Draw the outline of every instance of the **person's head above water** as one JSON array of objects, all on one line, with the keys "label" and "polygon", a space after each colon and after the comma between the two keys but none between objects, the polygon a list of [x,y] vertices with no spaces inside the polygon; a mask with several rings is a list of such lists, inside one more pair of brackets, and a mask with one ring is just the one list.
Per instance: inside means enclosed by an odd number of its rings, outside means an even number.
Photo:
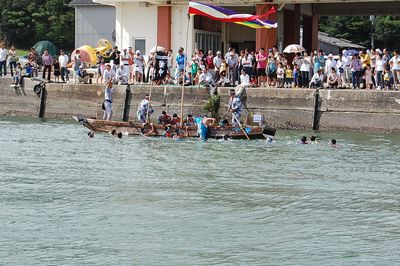
[{"label": "person's head above water", "polygon": [[90,131],[89,130],[88,135],[90,138],[94,138],[95,133],[93,132],[95,131]]},{"label": "person's head above water", "polygon": [[336,143],[336,139],[331,139],[331,143],[332,145],[336,145],[337,141]]},{"label": "person's head above water", "polygon": [[308,144],[307,141],[307,137],[306,136],[302,136],[300,140],[302,144]]},{"label": "person's head above water", "polygon": [[312,135],[310,138],[311,141],[315,141],[316,140],[316,136]]},{"label": "person's head above water", "polygon": [[118,132],[117,135],[118,138],[121,139],[123,135],[122,132]]},{"label": "person's head above water", "polygon": [[117,133],[118,132],[114,129],[112,129],[111,133],[112,135],[116,135]]}]

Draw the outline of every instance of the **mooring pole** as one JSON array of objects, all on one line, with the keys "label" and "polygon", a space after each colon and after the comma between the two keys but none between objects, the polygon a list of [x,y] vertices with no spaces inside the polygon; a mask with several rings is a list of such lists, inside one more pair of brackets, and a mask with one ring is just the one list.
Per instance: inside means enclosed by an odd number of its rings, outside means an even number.
[{"label": "mooring pole", "polygon": [[313,116],[313,120],[312,129],[315,130],[319,130],[319,96],[319,89],[316,89],[315,93],[314,91],[314,103]]},{"label": "mooring pole", "polygon": [[123,116],[122,120],[126,122],[129,121],[130,106],[131,102],[132,94],[130,85],[128,84],[126,88],[125,100],[124,105]]},{"label": "mooring pole", "polygon": [[45,114],[46,104],[47,94],[47,90],[45,86],[43,86],[40,93],[40,104],[38,117],[40,118],[44,118]]}]

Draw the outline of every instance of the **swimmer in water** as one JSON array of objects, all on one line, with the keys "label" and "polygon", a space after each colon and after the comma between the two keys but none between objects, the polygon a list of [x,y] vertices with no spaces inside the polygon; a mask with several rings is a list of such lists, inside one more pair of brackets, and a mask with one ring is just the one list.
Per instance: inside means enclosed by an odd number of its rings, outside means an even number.
[{"label": "swimmer in water", "polygon": [[337,143],[336,139],[331,139],[330,144],[331,147],[335,148],[339,148],[339,147]]},{"label": "swimmer in water", "polygon": [[186,128],[186,132],[187,133],[183,134],[182,130],[181,130],[178,128],[175,129],[175,133],[173,137],[173,139],[178,140],[183,139],[188,137],[188,134],[187,127],[184,128]]},{"label": "swimmer in water", "polygon": [[89,139],[90,138],[94,138],[95,133],[93,132],[95,131],[89,131],[88,134]]},{"label": "swimmer in water", "polygon": [[153,135],[156,131],[156,129],[153,123],[150,123],[150,131],[149,131],[145,133],[146,126],[148,125],[147,123],[143,123],[142,128],[141,128],[139,133],[141,134],[139,135],[145,136],[149,136]]},{"label": "swimmer in water", "polygon": [[316,141],[316,136],[312,135],[310,138],[310,144],[318,144],[318,141]]},{"label": "swimmer in water", "polygon": [[306,136],[302,136],[300,140],[300,144],[308,144],[307,139],[307,137]]},{"label": "swimmer in water", "polygon": [[112,137],[116,137],[117,136],[117,132],[116,129],[112,129],[110,133],[112,136]]},{"label": "swimmer in water", "polygon": [[123,132],[118,132],[117,135],[118,138],[121,139],[122,139],[123,134],[121,133]]}]

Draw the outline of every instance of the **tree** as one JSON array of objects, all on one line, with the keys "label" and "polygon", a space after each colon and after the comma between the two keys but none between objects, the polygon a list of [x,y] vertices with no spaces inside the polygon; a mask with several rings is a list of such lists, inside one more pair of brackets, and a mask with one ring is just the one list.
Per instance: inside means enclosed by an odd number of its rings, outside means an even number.
[{"label": "tree", "polygon": [[370,20],[369,16],[360,16],[356,17],[348,16],[337,16],[333,17],[320,17],[320,30],[330,34],[335,37],[348,39],[354,43],[362,45],[366,47],[370,47],[372,34],[374,32],[375,46],[381,48],[385,47],[391,50],[399,48],[400,38],[400,16],[377,16],[374,31]]},{"label": "tree", "polygon": [[38,41],[43,40],[50,40],[58,47],[70,49],[74,47],[74,11],[72,7],[68,5],[69,1],[63,0],[20,0],[16,1],[12,0],[2,0],[6,3],[0,6],[0,36],[9,44],[13,44],[23,48],[28,48]]}]

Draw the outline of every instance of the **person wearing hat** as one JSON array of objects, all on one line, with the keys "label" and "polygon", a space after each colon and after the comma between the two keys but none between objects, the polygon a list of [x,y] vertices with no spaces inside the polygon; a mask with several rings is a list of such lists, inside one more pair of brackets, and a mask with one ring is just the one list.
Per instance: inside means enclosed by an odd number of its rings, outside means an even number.
[{"label": "person wearing hat", "polygon": [[222,56],[220,51],[217,51],[216,55],[213,59],[213,63],[215,68],[215,73],[214,80],[219,80],[220,76],[220,69],[223,61],[222,60]]},{"label": "person wearing hat", "polygon": [[146,123],[146,119],[150,121],[150,115],[154,112],[153,108],[150,103],[150,98],[149,94],[146,94],[144,99],[143,99],[139,105],[137,112],[137,117],[140,122],[145,123]]},{"label": "person wearing hat", "polygon": [[336,60],[334,60],[333,54],[329,54],[328,57],[328,58],[325,63],[325,73],[328,74],[329,74],[332,68],[332,66],[335,70],[337,69],[337,65]]},{"label": "person wearing hat", "polygon": [[239,96],[235,94],[235,90],[233,89],[231,89],[229,90],[230,98],[228,105],[229,106],[228,110],[231,114],[232,112],[232,125],[239,125],[240,121],[241,114],[243,107],[243,105],[241,101]]},{"label": "person wearing hat", "polygon": [[144,63],[144,59],[139,50],[138,49],[135,53],[133,61],[134,63],[134,72],[135,80],[136,84],[143,83]]},{"label": "person wearing hat", "polygon": [[102,109],[104,110],[103,115],[103,120],[107,120],[108,121],[112,119],[112,113],[113,113],[112,109],[113,95],[112,97],[113,91],[113,84],[112,80],[109,80],[107,84],[104,92],[105,96],[104,103],[103,101]]},{"label": "person wearing hat", "polygon": [[83,64],[81,64],[78,69],[77,76],[78,80],[78,84],[79,83],[87,84],[89,80],[89,76],[87,72],[84,68]]}]

